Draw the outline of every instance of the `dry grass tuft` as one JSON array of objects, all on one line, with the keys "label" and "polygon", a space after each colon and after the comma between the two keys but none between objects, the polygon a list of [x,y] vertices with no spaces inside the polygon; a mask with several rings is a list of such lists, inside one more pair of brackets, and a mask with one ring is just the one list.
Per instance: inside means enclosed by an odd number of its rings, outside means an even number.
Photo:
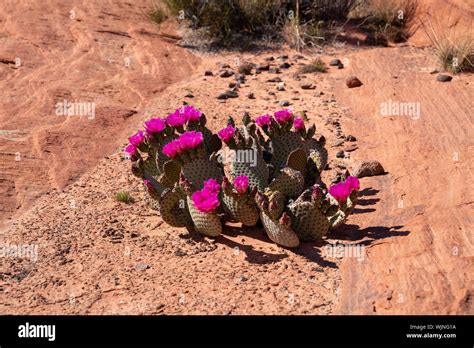
[{"label": "dry grass tuft", "polygon": [[120,191],[116,193],[113,198],[117,201],[127,203],[133,203],[134,201],[133,197],[131,196],[129,192],[125,191]]},{"label": "dry grass tuft", "polygon": [[456,28],[458,23],[458,19],[451,19],[451,11],[444,23],[430,15],[422,21],[422,28],[435,48],[438,61],[440,68],[446,71],[449,71],[455,74],[462,72],[474,72],[474,39],[472,33],[463,32],[458,35]]},{"label": "dry grass tuft", "polygon": [[309,64],[304,65],[299,68],[298,71],[299,74],[314,73],[323,73],[327,72],[327,67],[325,63],[320,59],[319,58],[314,60]]}]

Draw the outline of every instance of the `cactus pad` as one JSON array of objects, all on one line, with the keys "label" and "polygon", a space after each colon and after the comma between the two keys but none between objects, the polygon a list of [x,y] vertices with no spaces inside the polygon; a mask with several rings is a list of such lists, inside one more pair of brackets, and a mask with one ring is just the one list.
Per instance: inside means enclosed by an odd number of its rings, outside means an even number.
[{"label": "cactus pad", "polygon": [[260,214],[261,221],[268,236],[272,241],[284,247],[293,248],[299,246],[299,241],[298,237],[292,229],[288,226],[284,224],[281,224],[279,220],[275,220],[269,217],[263,210]]},{"label": "cactus pad", "polygon": [[192,200],[188,195],[187,199],[187,203],[192,220],[194,224],[196,231],[207,236],[212,237],[216,237],[222,233],[222,225],[221,221],[219,217],[215,212],[205,213],[198,210],[194,205]]}]

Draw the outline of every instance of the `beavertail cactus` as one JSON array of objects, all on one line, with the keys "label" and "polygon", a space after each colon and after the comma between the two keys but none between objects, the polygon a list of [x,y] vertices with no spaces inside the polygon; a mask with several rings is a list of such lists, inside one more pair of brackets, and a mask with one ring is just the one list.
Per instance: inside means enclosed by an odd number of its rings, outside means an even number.
[{"label": "beavertail cactus", "polygon": [[[248,113],[244,115],[241,126],[237,126],[232,118],[228,118],[227,125],[215,134],[207,128],[205,115],[194,107],[187,105],[175,110],[165,118],[153,118],[144,123],[144,129],[131,136],[123,152],[132,160],[132,174],[142,179],[147,195],[166,223],[176,227],[185,227],[211,237],[216,237],[220,235],[226,222],[236,222],[246,226],[256,226],[260,220],[270,240],[282,246],[290,248],[297,247],[300,242],[321,240],[333,229],[343,224],[354,209],[360,184],[358,180],[347,173],[342,181],[327,189],[321,179],[321,174],[328,162],[328,154],[323,136],[315,138],[316,129],[314,125],[307,128],[303,119],[294,117],[293,113],[287,109],[260,116],[253,121]],[[225,163],[221,160],[226,150],[231,159]],[[222,143],[227,146],[223,150]]]}]

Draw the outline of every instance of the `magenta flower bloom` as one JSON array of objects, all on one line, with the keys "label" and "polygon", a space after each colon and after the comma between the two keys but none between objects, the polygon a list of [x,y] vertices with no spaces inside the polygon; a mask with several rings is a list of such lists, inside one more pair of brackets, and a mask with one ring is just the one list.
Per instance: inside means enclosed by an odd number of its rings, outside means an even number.
[{"label": "magenta flower bloom", "polygon": [[216,180],[211,178],[212,179],[208,179],[205,183],[204,181],[204,188],[202,189],[212,192],[219,192],[221,187],[220,186],[217,182]]},{"label": "magenta flower bloom", "polygon": [[221,129],[218,133],[219,138],[225,142],[228,143],[233,136],[235,132],[235,128],[231,125],[230,125],[225,128]]},{"label": "magenta flower bloom", "polygon": [[295,118],[293,121],[293,125],[295,129],[296,130],[298,131],[303,129],[304,127],[304,123],[303,119],[299,118]]},{"label": "magenta flower bloom", "polygon": [[189,105],[186,105],[179,109],[178,108],[177,111],[179,110],[180,113],[184,114],[186,121],[198,121],[202,115],[202,112],[197,109],[193,106]]},{"label": "magenta flower bloom", "polygon": [[176,127],[183,126],[186,122],[187,121],[185,116],[184,113],[181,113],[179,108],[174,113],[170,114],[166,117],[166,123],[171,126]]},{"label": "magenta flower bloom", "polygon": [[137,149],[135,145],[131,144],[130,144],[124,148],[124,153],[126,153],[128,155],[133,155],[137,153]]},{"label": "magenta flower bloom", "polygon": [[249,184],[249,180],[247,176],[237,176],[234,180],[233,182],[234,186],[239,193],[246,193],[248,190]]},{"label": "magenta flower bloom", "polygon": [[220,204],[218,197],[218,192],[209,191],[203,188],[203,190],[197,191],[191,197],[194,204],[197,209],[202,212],[207,213],[214,211]]},{"label": "magenta flower bloom", "polygon": [[149,190],[153,191],[154,189],[154,187],[152,183],[150,183],[152,182],[146,179],[145,180],[144,178],[143,183],[147,190]]},{"label": "magenta flower bloom", "polygon": [[187,131],[182,134],[178,139],[180,143],[182,150],[193,149],[199,146],[203,141],[203,135],[201,132],[193,131]]},{"label": "magenta flower bloom", "polygon": [[160,118],[153,118],[144,123],[144,124],[146,131],[147,134],[150,134],[162,132],[166,126],[165,121],[164,121]]},{"label": "magenta flower bloom", "polygon": [[129,142],[137,147],[141,144],[144,139],[144,135],[143,131],[140,131],[136,133],[129,138]]},{"label": "magenta flower bloom", "polygon": [[329,191],[330,195],[340,202],[344,202],[350,194],[350,186],[346,183],[339,183],[330,187]]},{"label": "magenta flower bloom", "polygon": [[262,127],[266,125],[269,125],[271,121],[271,116],[267,114],[260,116],[256,119],[256,124],[260,127]]},{"label": "magenta flower bloom", "polygon": [[291,111],[287,109],[283,109],[274,113],[274,117],[276,121],[280,124],[283,124],[293,119],[293,114]]},{"label": "magenta flower bloom", "polygon": [[162,152],[167,156],[171,158],[173,158],[180,153],[181,153],[181,145],[178,139],[176,139],[167,144],[163,146]]},{"label": "magenta flower bloom", "polygon": [[346,178],[345,183],[349,185],[349,188],[351,192],[355,190],[357,190],[356,191],[360,189],[360,183],[358,178],[353,176],[350,176]]}]

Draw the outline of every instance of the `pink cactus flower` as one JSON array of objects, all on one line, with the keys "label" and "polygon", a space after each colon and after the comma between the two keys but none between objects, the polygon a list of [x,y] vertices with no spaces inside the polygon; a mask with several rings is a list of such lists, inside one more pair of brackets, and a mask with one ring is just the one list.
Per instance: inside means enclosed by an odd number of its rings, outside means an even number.
[{"label": "pink cactus flower", "polygon": [[129,138],[129,142],[137,147],[141,144],[144,139],[144,132],[142,131],[140,131],[136,133]]},{"label": "pink cactus flower", "polygon": [[219,192],[221,187],[220,186],[217,182],[216,180],[211,178],[212,179],[208,179],[205,183],[204,181],[204,190],[210,191],[211,192]]},{"label": "pink cactus flower", "polygon": [[350,186],[346,183],[342,183],[342,182],[334,185],[330,187],[329,191],[330,195],[340,202],[344,202],[350,194]]},{"label": "pink cactus flower", "polygon": [[177,139],[163,146],[162,152],[167,156],[171,158],[173,158],[181,152],[181,145],[179,140]]},{"label": "pink cactus flower", "polygon": [[127,145],[124,149],[124,153],[131,156],[131,155],[135,155],[137,152],[137,147],[135,145],[131,144]]},{"label": "pink cactus flower", "polygon": [[246,193],[248,190],[249,184],[249,180],[247,176],[238,176],[234,179],[233,183],[236,190],[240,193]]},{"label": "pink cactus flower", "polygon": [[304,129],[304,123],[303,119],[299,118],[295,118],[293,121],[293,125],[295,129],[296,130],[298,131]]},{"label": "pink cactus flower", "polygon": [[180,109],[177,109],[174,113],[170,114],[166,117],[166,123],[171,126],[176,127],[183,126],[186,122],[187,120],[184,114],[180,112]]},{"label": "pink cactus flower", "polygon": [[345,183],[348,184],[351,192],[355,190],[356,191],[358,191],[360,188],[360,183],[358,178],[353,176],[350,176],[346,178]]},{"label": "pink cactus flower", "polygon": [[293,119],[293,114],[291,111],[287,109],[283,109],[274,113],[274,117],[276,121],[280,124],[283,124]]},{"label": "pink cactus flower", "polygon": [[220,204],[218,197],[218,193],[204,189],[203,190],[197,191],[191,197],[194,204],[197,209],[202,212],[207,213],[214,211]]},{"label": "pink cactus flower", "polygon": [[198,121],[202,115],[202,112],[197,109],[193,106],[189,105],[185,105],[187,106],[184,106],[180,109],[178,109],[180,112],[184,114],[186,121]]},{"label": "pink cactus flower", "polygon": [[260,127],[262,127],[266,125],[269,125],[271,121],[271,116],[267,114],[260,116],[256,119],[256,124]]},{"label": "pink cactus flower", "polygon": [[218,133],[219,138],[225,142],[226,143],[228,143],[231,139],[233,136],[235,132],[235,128],[231,125],[230,125],[225,128],[221,129]]},{"label": "pink cactus flower", "polygon": [[203,141],[203,135],[201,132],[193,131],[187,131],[182,134],[178,139],[180,143],[182,150],[194,149],[195,148],[199,146]]},{"label": "pink cactus flower", "polygon": [[144,123],[144,124],[146,131],[147,134],[150,134],[162,132],[166,126],[165,121],[160,118],[153,118]]}]

